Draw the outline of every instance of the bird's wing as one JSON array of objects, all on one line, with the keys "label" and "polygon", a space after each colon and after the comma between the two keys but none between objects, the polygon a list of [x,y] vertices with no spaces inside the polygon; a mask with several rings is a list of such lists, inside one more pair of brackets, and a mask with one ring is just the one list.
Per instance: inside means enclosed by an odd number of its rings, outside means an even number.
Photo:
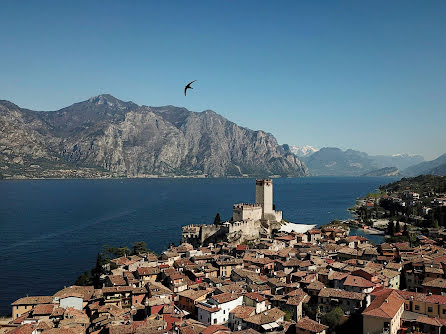
[{"label": "bird's wing", "polygon": [[188,86],[195,82],[196,81],[198,80],[194,80],[187,84],[187,86]]},{"label": "bird's wing", "polygon": [[186,97],[186,92],[188,87],[186,86],[184,89],[184,94]]}]

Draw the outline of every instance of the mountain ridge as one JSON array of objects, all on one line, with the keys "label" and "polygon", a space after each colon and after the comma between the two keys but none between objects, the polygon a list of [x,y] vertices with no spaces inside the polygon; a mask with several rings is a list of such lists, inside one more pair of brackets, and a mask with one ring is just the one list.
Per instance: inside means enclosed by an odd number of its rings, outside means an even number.
[{"label": "mountain ridge", "polygon": [[11,102],[3,100],[0,103],[0,128],[4,130],[0,136],[0,172],[7,177],[28,177],[32,175],[39,177],[59,177],[62,169],[72,176],[75,169],[74,177],[88,177],[89,171],[94,171],[93,177],[103,177],[120,176],[124,177],[167,176],[183,175],[188,176],[207,175],[215,177],[228,176],[305,176],[309,174],[305,166],[296,156],[279,145],[275,137],[261,130],[256,131],[241,127],[213,111],[194,112],[181,107],[167,106],[156,107],[140,106],[130,101],[124,102],[108,94],[102,94],[55,111],[35,111],[21,108]]}]

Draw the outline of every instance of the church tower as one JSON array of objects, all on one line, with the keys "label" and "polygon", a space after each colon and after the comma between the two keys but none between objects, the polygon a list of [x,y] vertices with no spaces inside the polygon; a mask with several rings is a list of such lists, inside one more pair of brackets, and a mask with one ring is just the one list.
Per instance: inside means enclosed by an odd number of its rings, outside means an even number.
[{"label": "church tower", "polygon": [[269,213],[273,213],[273,190],[272,179],[257,179],[256,182],[256,203],[262,205],[263,216]]}]

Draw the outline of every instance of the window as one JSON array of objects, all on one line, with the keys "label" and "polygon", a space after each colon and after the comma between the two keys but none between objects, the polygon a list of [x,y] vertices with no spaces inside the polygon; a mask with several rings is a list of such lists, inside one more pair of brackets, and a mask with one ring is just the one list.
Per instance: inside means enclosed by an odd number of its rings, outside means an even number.
[{"label": "window", "polygon": [[213,323],[214,321],[214,325],[215,323],[216,325],[217,319],[214,319]]},{"label": "window", "polygon": [[415,305],[415,310],[419,311],[420,310],[420,306],[419,305]]},{"label": "window", "polygon": [[432,307],[428,307],[428,312],[432,312],[433,310],[433,308]]},{"label": "window", "polygon": [[442,312],[444,314],[446,314],[446,309],[443,309]]}]

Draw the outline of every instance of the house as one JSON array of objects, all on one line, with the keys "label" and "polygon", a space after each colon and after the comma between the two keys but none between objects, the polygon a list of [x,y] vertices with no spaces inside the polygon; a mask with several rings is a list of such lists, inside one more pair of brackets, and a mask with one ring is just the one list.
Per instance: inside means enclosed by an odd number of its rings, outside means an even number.
[{"label": "house", "polygon": [[343,283],[343,288],[347,291],[363,293],[368,293],[372,292],[375,286],[375,284],[368,280],[360,276],[348,275],[345,279]]},{"label": "house", "polygon": [[428,293],[429,293],[440,295],[445,295],[446,293],[446,279],[444,278],[439,278],[433,279],[427,278],[422,282],[423,292]]},{"label": "house", "polygon": [[114,287],[106,287],[102,288],[104,299],[105,304],[111,304],[115,305],[119,307],[126,308],[126,307],[130,308],[132,304],[132,297],[131,295],[133,288],[129,286],[118,286]]},{"label": "house", "polygon": [[35,306],[42,304],[51,304],[53,301],[53,296],[31,296],[29,297],[24,297],[17,300],[11,304],[12,306],[12,319],[16,319],[21,315],[24,313],[31,311]]},{"label": "house", "polygon": [[230,311],[229,320],[229,326],[233,331],[236,330],[242,330],[247,328],[247,324],[244,320],[257,313],[256,312],[255,307],[243,305],[240,305]]},{"label": "house", "polygon": [[172,271],[171,273],[167,274],[165,280],[164,280],[168,288],[174,292],[174,293],[178,293],[183,291],[187,289],[188,287],[187,281],[187,277],[182,273],[178,271]]},{"label": "house", "polygon": [[221,324],[226,323],[229,319],[229,312],[233,310],[236,306],[242,305],[243,297],[235,294],[227,293],[216,295],[208,298],[206,302],[200,302],[196,304],[197,310],[197,320],[203,323],[208,325],[215,324]]},{"label": "house", "polygon": [[307,303],[310,299],[310,296],[302,290],[301,289],[297,289],[287,294],[288,298],[283,308],[290,312],[291,316],[291,317],[294,321],[298,321],[302,318],[303,304],[303,303]]},{"label": "house", "polygon": [[[78,286],[74,285],[65,288],[55,293],[54,296],[55,299],[59,299],[60,306],[64,308],[71,307],[81,310],[86,307],[89,302],[95,298],[97,301],[97,296],[95,296],[96,291],[93,286]],[[79,303],[81,297],[82,301],[82,307],[81,309]],[[67,298],[72,297],[74,298]]]},{"label": "house", "polygon": [[245,305],[254,307],[255,308],[255,312],[256,314],[267,310],[268,308],[267,303],[267,299],[258,293],[256,292],[249,292],[251,293],[246,293],[243,297],[243,301]]},{"label": "house", "polygon": [[319,306],[322,312],[330,312],[333,308],[337,306],[341,307],[346,314],[350,314],[360,312],[369,304],[370,297],[365,294],[356,292],[352,292],[339,289],[325,288],[320,291],[318,296],[318,300]]},{"label": "house", "polygon": [[245,319],[245,324],[246,322],[248,328],[251,328],[261,333],[266,332],[276,331],[280,326],[278,322],[284,321],[285,312],[284,312],[277,308],[273,308],[266,311],[249,317]]},{"label": "house", "polygon": [[143,285],[149,281],[156,280],[161,271],[159,267],[140,267],[135,271],[135,275],[138,279],[142,279]]},{"label": "house", "polygon": [[446,319],[446,296],[427,294],[407,291],[403,291],[397,290],[397,291],[401,298],[403,298],[405,305],[405,310],[408,311],[424,315],[431,317],[438,317],[442,319]]},{"label": "house", "polygon": [[119,286],[127,286],[127,283],[122,275],[107,275],[106,280],[105,278],[104,286],[108,287]]},{"label": "house", "polygon": [[417,329],[418,327],[422,333],[444,333],[446,328],[446,321],[445,319],[426,317],[428,316],[418,316],[415,321]]},{"label": "house", "polygon": [[231,272],[233,269],[242,268],[243,266],[243,260],[228,256],[221,256],[218,260],[214,262],[214,266],[219,270],[219,277],[229,277],[231,276]]},{"label": "house", "polygon": [[296,325],[296,334],[325,334],[328,327],[313,320],[307,317],[304,317],[298,321]]},{"label": "house", "polygon": [[310,230],[306,232],[308,238],[308,242],[315,243],[322,239],[322,231],[318,229],[310,229]]},{"label": "house", "polygon": [[205,300],[208,295],[212,290],[195,290],[189,289],[178,293],[177,296],[179,297],[178,302],[179,307],[184,310],[194,315],[196,315],[196,304]]},{"label": "house", "polygon": [[401,324],[401,319],[404,309],[404,301],[395,290],[389,289],[381,292],[376,297],[364,311],[362,314],[363,318],[363,333],[366,334],[383,333],[396,334],[400,328]]},{"label": "house", "polygon": [[400,287],[400,272],[388,269],[384,269],[379,273],[385,277],[388,283],[387,286],[390,288],[395,289],[399,289]]}]

